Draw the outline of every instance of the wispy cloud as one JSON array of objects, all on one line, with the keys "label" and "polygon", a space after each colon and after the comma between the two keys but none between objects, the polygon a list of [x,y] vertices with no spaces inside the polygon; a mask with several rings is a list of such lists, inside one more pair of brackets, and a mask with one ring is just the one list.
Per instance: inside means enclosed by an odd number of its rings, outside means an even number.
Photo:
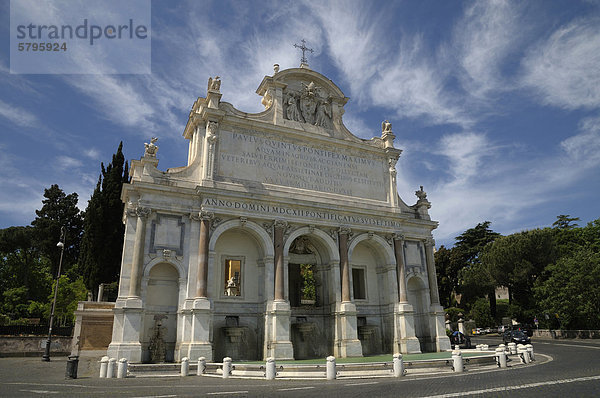
[{"label": "wispy cloud", "polygon": [[541,100],[545,104],[556,106],[566,109],[589,108],[600,108],[600,17],[589,17],[574,21],[560,28],[550,35],[548,39],[544,40],[532,47],[522,63],[524,71],[523,84],[536,90]]},{"label": "wispy cloud", "polygon": [[37,116],[29,111],[19,107],[12,105],[0,100],[0,116],[4,118],[12,123],[17,126],[24,127],[35,127],[39,125],[39,120]]}]

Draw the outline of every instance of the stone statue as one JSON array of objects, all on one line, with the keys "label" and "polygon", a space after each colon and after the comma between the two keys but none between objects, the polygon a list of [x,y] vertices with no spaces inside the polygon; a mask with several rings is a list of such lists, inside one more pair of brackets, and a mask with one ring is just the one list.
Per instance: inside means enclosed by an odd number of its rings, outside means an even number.
[{"label": "stone statue", "polygon": [[157,137],[152,137],[150,143],[144,143],[145,149],[144,157],[156,157],[157,149],[158,151],[158,146],[155,145],[155,141],[156,143],[158,139]]},{"label": "stone statue", "polygon": [[317,103],[314,97],[307,96],[303,96],[300,101],[301,107],[301,112],[305,122],[310,124],[314,124],[314,117],[317,105]]},{"label": "stone statue", "polygon": [[331,126],[329,124],[332,114],[331,113],[331,109],[329,105],[326,101],[322,101],[318,103],[316,117],[315,125],[327,128],[327,127]]},{"label": "stone statue", "polygon": [[384,120],[386,121],[382,122],[382,133],[392,133],[392,125],[388,120]]},{"label": "stone statue", "polygon": [[216,76],[214,79],[211,77],[209,77],[208,84],[208,90],[219,91],[221,82],[220,80],[220,76]]},{"label": "stone statue", "polygon": [[274,67],[274,73],[278,73],[280,69],[280,65],[278,64],[274,64],[273,69]]},{"label": "stone statue", "polygon": [[419,191],[415,191],[415,195],[417,196],[419,200],[426,200],[427,196],[426,192],[423,190],[423,186],[420,186],[420,190]]},{"label": "stone statue", "polygon": [[295,96],[291,93],[289,93],[287,97],[286,103],[287,107],[286,112],[286,118],[289,120],[300,121],[300,112],[298,111],[297,100]]}]

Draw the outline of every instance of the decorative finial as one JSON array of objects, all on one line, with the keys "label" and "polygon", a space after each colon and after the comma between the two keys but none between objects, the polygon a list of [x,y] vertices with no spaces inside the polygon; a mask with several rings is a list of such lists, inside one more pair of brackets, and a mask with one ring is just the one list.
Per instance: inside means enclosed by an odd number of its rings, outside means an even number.
[{"label": "decorative finial", "polygon": [[382,133],[392,133],[392,125],[388,120],[384,120],[386,121],[382,122]]},{"label": "decorative finial", "polygon": [[220,88],[221,81],[220,80],[220,76],[216,76],[214,79],[211,77],[209,77],[208,84],[208,91],[215,91],[219,92]]},{"label": "decorative finial", "polygon": [[280,65],[276,63],[276,64],[273,65],[274,73],[278,73],[280,69]]},{"label": "decorative finial", "polygon": [[303,68],[308,68],[308,63],[305,54],[306,51],[313,53],[313,49],[307,48],[305,44],[306,44],[305,40],[303,38],[301,41],[302,45],[294,44],[294,47],[298,48],[302,50],[302,55],[300,67]]}]

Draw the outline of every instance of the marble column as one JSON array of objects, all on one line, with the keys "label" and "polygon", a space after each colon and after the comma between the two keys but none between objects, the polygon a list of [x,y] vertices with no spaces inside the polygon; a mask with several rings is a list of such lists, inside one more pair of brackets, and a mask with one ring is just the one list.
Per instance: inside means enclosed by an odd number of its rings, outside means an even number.
[{"label": "marble column", "polygon": [[150,209],[138,206],[135,210],[135,214],[137,218],[133,256],[130,279],[129,292],[128,296],[134,298],[132,297],[140,298],[140,277],[142,270],[145,251],[145,243],[146,221],[147,218],[150,213]]},{"label": "marble column", "polygon": [[197,292],[196,296],[199,298],[208,298],[208,263],[209,235],[210,221],[213,217],[213,213],[201,212],[200,215],[200,229],[198,255],[198,264],[197,287]]},{"label": "marble column", "polygon": [[407,295],[407,290],[405,268],[404,256],[403,252],[404,240],[404,236],[400,234],[395,234],[393,242],[394,246],[394,252],[397,266],[396,268],[397,272],[398,284],[399,298],[399,302],[404,303],[408,302]]},{"label": "marble column", "polygon": [[349,229],[345,228],[340,228],[338,236],[339,242],[340,267],[341,269],[341,291],[342,293],[341,298],[342,302],[351,302],[350,293],[350,275],[348,253],[348,241]]},{"label": "marble column", "polygon": [[213,307],[212,302],[208,297],[208,275],[209,241],[210,223],[214,215],[212,213],[201,211],[198,217],[200,225],[198,248],[198,264],[196,298],[194,299],[191,311],[192,315],[191,330],[191,339],[187,353],[180,353],[181,357],[186,356],[189,358],[205,357],[207,360],[212,361],[212,341]]},{"label": "marble column", "polygon": [[362,345],[358,338],[357,321],[357,312],[355,304],[351,301],[350,290],[350,271],[348,253],[348,237],[351,232],[349,228],[341,227],[338,231],[338,240],[341,274],[341,302],[336,303],[336,325],[334,347],[334,356],[339,357],[358,357],[362,356]]},{"label": "marble column", "polygon": [[283,251],[284,247],[284,233],[288,223],[278,220],[274,224],[274,251],[275,273],[275,301],[285,301],[284,276],[284,255]]},{"label": "marble column", "polygon": [[269,298],[266,307],[265,319],[264,358],[272,357],[278,360],[294,359],[293,346],[290,340],[290,320],[291,310],[289,302],[285,298],[284,269],[284,248],[285,232],[288,226],[287,222],[280,220],[275,220],[273,224],[274,266],[274,299]]},{"label": "marble column", "polygon": [[394,315],[395,320],[394,341],[394,350],[398,353],[421,353],[420,343],[415,334],[414,309],[408,301],[407,292],[406,274],[404,256],[404,235],[396,233],[393,236],[394,254],[395,254],[399,296],[398,297],[399,302],[395,304]]},{"label": "marble column", "polygon": [[426,261],[431,303],[430,312],[430,329],[433,339],[431,348],[437,351],[443,351],[450,350],[451,348],[450,342],[445,332],[445,313],[443,308],[440,304],[433,249],[434,245],[434,241],[431,237],[424,240],[425,248]]},{"label": "marble column", "polygon": [[433,239],[425,239],[425,249],[427,268],[428,280],[429,284],[431,304],[434,305],[440,305],[439,296],[435,266],[433,249],[434,243]]}]

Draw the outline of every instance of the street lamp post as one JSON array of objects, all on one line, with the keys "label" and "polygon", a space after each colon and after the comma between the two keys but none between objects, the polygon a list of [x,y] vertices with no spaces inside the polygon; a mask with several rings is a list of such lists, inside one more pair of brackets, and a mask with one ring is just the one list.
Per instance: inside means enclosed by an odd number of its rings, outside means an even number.
[{"label": "street lamp post", "polygon": [[61,252],[56,282],[54,293],[53,303],[52,303],[50,319],[48,337],[46,343],[44,355],[42,357],[42,361],[50,361],[50,351],[52,330],[56,304],[57,299],[57,295],[61,270],[64,251],[64,243],[66,236],[65,226],[61,227],[61,235],[60,240],[56,246],[61,248]]}]

